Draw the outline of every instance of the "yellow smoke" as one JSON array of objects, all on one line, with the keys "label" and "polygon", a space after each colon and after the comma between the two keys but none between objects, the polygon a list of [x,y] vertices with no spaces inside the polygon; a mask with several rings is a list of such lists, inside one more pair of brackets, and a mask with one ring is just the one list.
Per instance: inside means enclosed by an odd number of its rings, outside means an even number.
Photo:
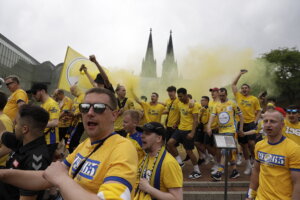
[{"label": "yellow smoke", "polygon": [[[225,87],[230,85],[241,69],[247,69],[249,72],[243,75],[238,83],[238,87],[243,83],[248,83],[250,86],[254,84],[261,86],[261,90],[268,89],[269,94],[274,92],[275,88],[273,86],[271,77],[266,76],[266,64],[263,60],[258,60],[251,49],[236,49],[224,46],[220,47],[208,48],[195,47],[190,49],[189,53],[187,55],[183,60],[180,70],[183,80],[178,81],[178,88],[181,85],[186,87],[189,93],[191,93],[195,99],[199,100],[204,95],[210,96],[209,88],[216,87]],[[232,97],[231,87],[229,87],[228,94]]]},{"label": "yellow smoke", "polygon": [[115,88],[117,84],[124,85],[127,89],[128,96],[132,97],[129,90],[133,89],[138,97],[145,95],[150,101],[150,96],[152,92],[157,92],[160,96],[159,101],[164,102],[166,98],[168,98],[166,90],[168,86],[173,85],[178,88],[183,87],[187,89],[188,93],[192,94],[194,99],[198,100],[204,95],[210,96],[209,88],[216,87],[227,87],[229,98],[233,97],[230,86],[233,80],[237,75],[241,69],[247,69],[248,73],[244,74],[241,78],[238,84],[238,88],[243,83],[247,83],[251,86],[255,84],[257,86],[262,90],[268,90],[268,94],[274,94],[276,89],[272,83],[272,77],[266,73],[266,62],[255,58],[253,51],[250,49],[237,49],[223,45],[222,47],[208,48],[197,47],[191,48],[186,56],[182,59],[179,58],[179,68],[180,78],[169,77],[171,81],[167,83],[159,79],[142,78],[124,69],[117,70],[109,69],[109,77]]}]

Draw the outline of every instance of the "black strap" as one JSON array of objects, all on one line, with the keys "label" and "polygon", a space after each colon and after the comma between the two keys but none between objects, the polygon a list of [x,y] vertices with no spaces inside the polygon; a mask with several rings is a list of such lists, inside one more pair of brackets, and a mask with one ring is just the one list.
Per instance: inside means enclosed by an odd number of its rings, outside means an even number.
[{"label": "black strap", "polygon": [[123,102],[122,101],[122,105],[119,98],[117,98],[117,101],[119,109],[123,108],[125,105],[128,98],[125,98]]},{"label": "black strap", "polygon": [[106,140],[113,135],[115,135],[113,134],[115,133],[111,134],[99,142],[99,144],[95,147],[91,153],[82,160],[78,167],[73,174],[72,177],[74,179],[81,169],[88,158],[101,147]]},{"label": "black strap", "polygon": [[171,103],[169,109],[166,119],[165,124],[167,128],[167,126],[168,120],[170,111],[174,101],[176,100],[174,99]]}]

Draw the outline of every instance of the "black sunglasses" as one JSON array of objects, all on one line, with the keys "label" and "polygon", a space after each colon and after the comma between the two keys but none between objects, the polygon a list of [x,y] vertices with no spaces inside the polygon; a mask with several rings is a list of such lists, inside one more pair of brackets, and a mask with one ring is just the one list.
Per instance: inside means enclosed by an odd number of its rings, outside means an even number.
[{"label": "black sunglasses", "polygon": [[79,109],[81,113],[88,113],[91,107],[93,107],[94,112],[98,114],[102,114],[105,110],[107,107],[111,110],[113,110],[109,105],[102,103],[97,103],[93,104],[87,103],[82,103],[80,104],[79,105]]},{"label": "black sunglasses", "polygon": [[7,87],[11,84],[15,82],[7,82],[9,83],[5,83]]}]

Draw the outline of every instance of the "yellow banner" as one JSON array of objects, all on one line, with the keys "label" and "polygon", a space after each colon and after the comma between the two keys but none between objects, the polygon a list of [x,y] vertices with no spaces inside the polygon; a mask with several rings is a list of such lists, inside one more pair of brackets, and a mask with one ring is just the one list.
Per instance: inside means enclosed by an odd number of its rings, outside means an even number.
[{"label": "yellow banner", "polygon": [[84,91],[88,90],[88,89],[92,88],[92,85],[85,74],[84,73],[79,71],[80,68],[83,63],[87,68],[89,73],[92,77],[94,79],[99,72],[99,71],[96,65],[87,58],[83,56],[70,47],[68,47],[67,50],[64,63],[61,72],[59,81],[58,86],[59,89],[63,89],[67,91],[70,91],[70,87],[75,84],[76,84]]}]

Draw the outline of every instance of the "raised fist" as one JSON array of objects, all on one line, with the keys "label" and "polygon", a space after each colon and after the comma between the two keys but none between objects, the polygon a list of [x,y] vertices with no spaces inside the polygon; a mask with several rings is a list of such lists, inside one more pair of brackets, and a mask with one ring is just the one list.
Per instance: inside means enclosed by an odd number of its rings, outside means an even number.
[{"label": "raised fist", "polygon": [[96,58],[95,55],[90,55],[90,58],[89,56],[90,61],[95,62],[96,62]]},{"label": "raised fist", "polygon": [[82,64],[79,70],[80,72],[84,71],[85,73],[87,71],[87,67],[83,64]]}]

